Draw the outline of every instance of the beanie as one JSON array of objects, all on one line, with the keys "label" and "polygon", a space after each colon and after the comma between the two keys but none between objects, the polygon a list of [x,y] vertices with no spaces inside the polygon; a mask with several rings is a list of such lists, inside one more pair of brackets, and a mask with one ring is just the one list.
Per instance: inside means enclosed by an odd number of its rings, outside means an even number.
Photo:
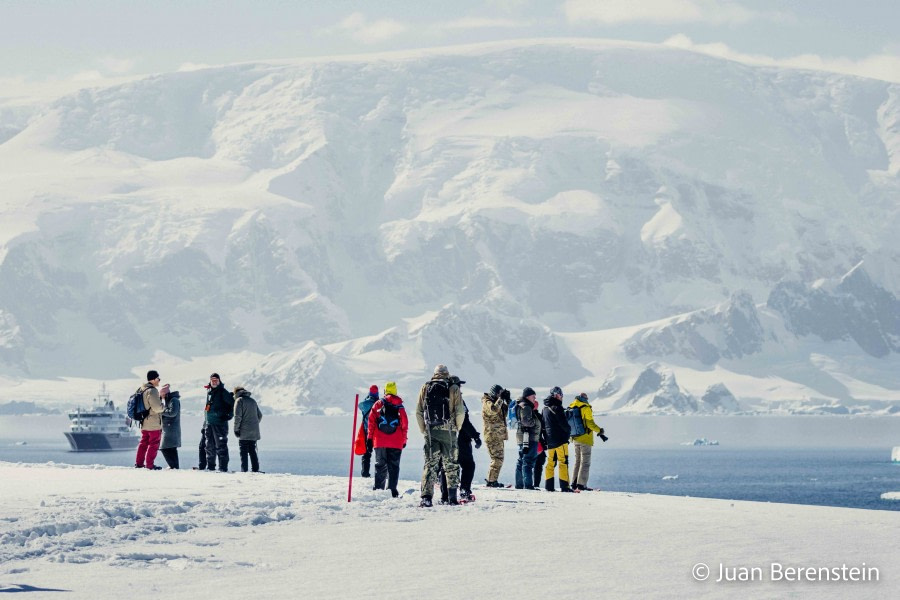
[{"label": "beanie", "polygon": [[371,395],[377,396],[378,395],[379,389],[377,385],[372,385],[369,389],[370,396]]},{"label": "beanie", "polygon": [[503,391],[504,388],[498,384],[494,384],[490,389],[490,395],[496,398],[500,396],[500,395]]},{"label": "beanie", "polygon": [[210,375],[210,379],[215,378],[219,379],[221,382],[221,376],[220,378],[219,374],[214,372]]},{"label": "beanie", "polygon": [[536,394],[535,390],[530,387],[526,387],[523,389],[522,396],[523,398],[527,398],[527,397],[532,395],[536,395]]},{"label": "beanie", "polygon": [[385,385],[385,395],[392,395],[397,396],[397,386],[395,382],[387,382]]},{"label": "beanie", "polygon": [[159,373],[155,370],[149,370],[147,373],[147,380],[148,382],[156,379],[159,378]]},{"label": "beanie", "polygon": [[434,375],[449,377],[449,371],[446,366],[442,364],[438,364],[434,369]]},{"label": "beanie", "polygon": [[556,395],[564,396],[562,389],[558,386],[555,386],[551,389],[550,394],[551,396]]}]

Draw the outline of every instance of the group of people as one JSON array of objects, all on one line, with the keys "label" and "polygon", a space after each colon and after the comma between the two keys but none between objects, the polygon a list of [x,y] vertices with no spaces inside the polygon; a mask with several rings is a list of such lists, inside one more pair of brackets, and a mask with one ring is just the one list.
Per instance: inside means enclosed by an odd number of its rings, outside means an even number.
[{"label": "group of people", "polygon": [[[487,487],[509,487],[499,481],[509,429],[515,429],[518,454],[515,471],[515,488],[537,490],[542,480],[547,491],[555,491],[558,472],[559,490],[563,492],[587,491],[594,435],[606,441],[605,430],[595,423],[587,394],[579,394],[566,410],[563,406],[563,391],[558,387],[552,388],[541,409],[534,389],[525,386],[520,397],[513,403],[510,391],[497,384],[481,396],[484,439],[490,460],[486,483]],[[469,412],[461,392],[462,380],[450,374],[446,365],[435,366],[433,377],[420,388],[415,414],[418,426],[425,439],[425,459],[420,492],[420,506],[432,507],[435,484],[441,483],[441,503],[456,504],[473,500],[472,485],[475,467],[472,445],[477,449],[482,446],[481,436],[469,419]],[[368,396],[358,406],[364,417],[357,437],[356,452],[361,455],[362,477],[371,477],[371,457],[374,450],[376,460],[374,489],[389,489],[394,497],[398,496],[397,485],[401,452],[408,440],[408,417],[394,382],[387,382],[384,398],[379,398],[377,385],[371,386]],[[574,444],[574,469],[569,478],[569,438]],[[573,432],[571,423],[574,419],[578,429]]]},{"label": "group of people", "polygon": [[[261,411],[251,392],[240,386],[235,387],[233,391],[227,391],[218,373],[212,373],[206,386],[206,401],[204,409],[204,418],[199,446],[199,463],[196,469],[215,471],[227,472],[229,462],[228,439],[229,430],[228,423],[233,420],[234,435],[238,438],[242,472],[248,471],[248,459],[250,471],[259,472],[257,443],[261,438],[260,431]],[[160,451],[170,469],[180,469],[178,450],[181,445],[181,413],[180,392],[170,390],[170,384],[161,385],[160,375],[155,369],[147,372],[147,381],[140,388],[145,416],[140,422],[141,436],[135,459],[135,468],[158,470],[162,468],[154,463]]]}]

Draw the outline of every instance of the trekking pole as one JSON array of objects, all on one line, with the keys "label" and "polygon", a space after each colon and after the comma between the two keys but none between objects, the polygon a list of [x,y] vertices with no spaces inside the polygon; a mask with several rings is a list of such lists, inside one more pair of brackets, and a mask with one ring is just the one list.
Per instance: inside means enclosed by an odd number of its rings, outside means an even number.
[{"label": "trekking pole", "polygon": [[355,442],[359,400],[359,395],[357,392],[355,399],[353,426],[351,440],[350,462],[349,477],[347,502],[351,502],[352,498],[352,484],[354,460],[355,453],[354,450]]}]

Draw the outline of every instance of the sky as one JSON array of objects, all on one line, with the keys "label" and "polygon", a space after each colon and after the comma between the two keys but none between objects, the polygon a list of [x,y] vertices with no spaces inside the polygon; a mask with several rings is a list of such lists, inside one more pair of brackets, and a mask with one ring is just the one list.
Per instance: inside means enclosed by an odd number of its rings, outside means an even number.
[{"label": "sky", "polygon": [[57,92],[80,87],[106,84],[149,74],[237,62],[368,53],[515,39],[578,37],[660,43],[750,63],[822,69],[900,82],[900,0],[433,0],[398,1],[311,0],[152,0],[0,0],[0,97]]}]

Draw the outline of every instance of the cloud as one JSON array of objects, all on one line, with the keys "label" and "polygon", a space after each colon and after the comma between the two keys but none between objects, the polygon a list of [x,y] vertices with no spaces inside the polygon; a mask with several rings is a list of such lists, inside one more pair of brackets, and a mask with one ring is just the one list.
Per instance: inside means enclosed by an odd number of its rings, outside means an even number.
[{"label": "cloud", "polygon": [[733,1],[701,0],[605,0],[601,2],[594,0],[565,0],[563,10],[570,24],[589,22],[605,25],[616,25],[635,22],[665,23],[706,23],[719,25],[728,24],[741,24],[760,18],[780,20],[786,17],[780,13],[763,13],[748,9]]},{"label": "cloud", "polygon": [[783,58],[777,58],[765,55],[744,53],[735,50],[723,43],[695,43],[685,34],[678,34],[664,41],[664,45],[688,50],[753,65],[776,66],[827,71],[853,75],[900,83],[900,52],[892,52],[889,48],[883,53],[855,59],[844,57],[825,57],[815,54],[805,54]]},{"label": "cloud", "polygon": [[393,19],[380,19],[370,22],[361,12],[354,12],[343,20],[334,28],[329,29],[342,31],[348,34],[355,40],[364,44],[375,44],[386,41],[406,31],[408,27],[404,24]]},{"label": "cloud", "polygon": [[509,19],[491,18],[462,18],[433,25],[434,28],[440,30],[454,30],[477,29],[500,28],[511,29],[529,27],[535,23],[532,21],[526,21]]},{"label": "cloud", "polygon": [[98,60],[98,62],[105,72],[115,74],[126,74],[132,71],[135,66],[135,61],[131,59],[127,59],[112,57],[104,57]]},{"label": "cloud", "polygon": [[178,72],[185,72],[196,71],[206,69],[211,67],[213,65],[202,63],[185,62],[180,65],[177,69]]}]

